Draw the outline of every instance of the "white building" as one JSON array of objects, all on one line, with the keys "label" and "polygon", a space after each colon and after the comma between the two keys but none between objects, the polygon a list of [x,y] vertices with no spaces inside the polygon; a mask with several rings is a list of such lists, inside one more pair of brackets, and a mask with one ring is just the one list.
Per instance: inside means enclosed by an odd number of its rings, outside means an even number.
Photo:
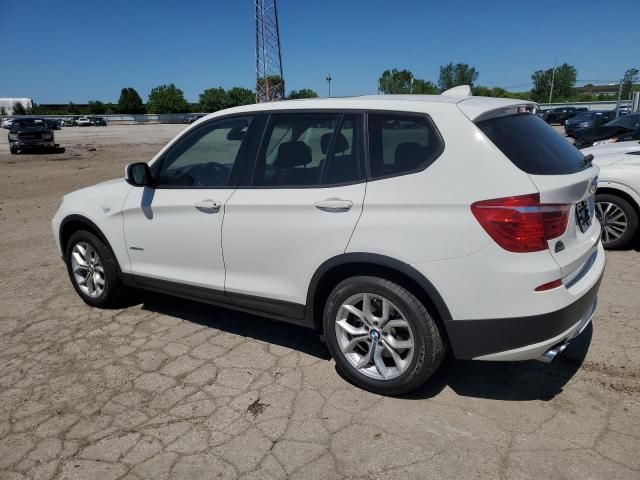
[{"label": "white building", "polygon": [[0,112],[3,108],[7,115],[13,115],[13,109],[16,102],[20,103],[24,106],[26,110],[30,110],[33,105],[32,99],[28,98],[0,98]]}]

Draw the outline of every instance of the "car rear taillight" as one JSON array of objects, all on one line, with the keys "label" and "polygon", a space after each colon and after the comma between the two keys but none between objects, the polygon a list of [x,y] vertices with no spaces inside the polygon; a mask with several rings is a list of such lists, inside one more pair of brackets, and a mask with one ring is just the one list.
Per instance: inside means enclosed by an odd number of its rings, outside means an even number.
[{"label": "car rear taillight", "polygon": [[506,250],[513,252],[534,252],[544,250],[548,248],[547,242],[563,234],[567,229],[570,208],[569,204],[541,204],[539,194],[531,194],[529,195],[518,196],[474,202],[471,206],[471,211],[484,229],[496,243]]}]

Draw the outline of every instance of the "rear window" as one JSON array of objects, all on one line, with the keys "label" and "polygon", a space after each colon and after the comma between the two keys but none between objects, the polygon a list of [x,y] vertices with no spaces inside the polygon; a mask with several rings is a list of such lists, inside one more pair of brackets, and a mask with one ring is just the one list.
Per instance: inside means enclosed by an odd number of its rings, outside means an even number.
[{"label": "rear window", "polygon": [[538,117],[530,114],[518,114],[493,118],[478,122],[477,125],[488,138],[520,169],[529,174],[540,175],[554,175],[573,174],[589,167],[585,162],[583,154]]}]

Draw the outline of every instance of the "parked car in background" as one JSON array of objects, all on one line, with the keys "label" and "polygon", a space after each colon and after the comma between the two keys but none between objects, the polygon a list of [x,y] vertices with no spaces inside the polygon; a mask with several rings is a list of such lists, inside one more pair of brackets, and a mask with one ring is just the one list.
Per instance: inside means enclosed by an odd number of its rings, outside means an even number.
[{"label": "parked car in background", "polygon": [[602,229],[602,242],[604,247],[610,249],[626,248],[638,239],[640,210],[640,143],[636,141],[601,145],[585,149],[581,152],[595,156],[593,162],[600,167],[598,187],[596,195],[596,213]]},{"label": "parked car in background", "polygon": [[185,119],[184,123],[190,124],[195,122],[197,120],[205,116],[207,114],[193,114],[195,115],[190,115]]},{"label": "parked car in background", "polygon": [[593,146],[603,145],[608,144],[616,143],[627,144],[636,141],[640,141],[640,129],[636,129],[631,131],[616,135],[612,137],[607,139],[594,142]]},{"label": "parked car in background", "polygon": [[4,119],[1,123],[0,126],[5,129],[10,129],[15,120],[14,118],[6,118],[8,119]]},{"label": "parked car in background", "polygon": [[78,127],[92,126],[92,122],[89,118],[85,117],[80,117],[75,121],[75,125],[80,126]]},{"label": "parked car in background", "polygon": [[107,122],[105,118],[101,117],[92,116],[88,117],[87,117],[90,121],[92,126],[107,126]]},{"label": "parked car in background", "polygon": [[73,126],[77,126],[77,120],[81,117],[77,116],[72,116],[74,117],[65,117],[62,122],[62,126],[66,127]]},{"label": "parked car in background", "polygon": [[615,118],[615,111],[609,111],[596,110],[592,111],[583,112],[569,119],[564,122],[565,135],[573,138],[573,135],[576,130],[582,128],[588,128],[602,125]]},{"label": "parked car in background", "polygon": [[53,149],[57,146],[54,142],[54,133],[45,120],[41,118],[22,118],[16,120],[12,125],[8,135],[9,146],[11,154],[16,154],[22,151],[33,149]]},{"label": "parked car in background", "polygon": [[61,128],[61,121],[58,119],[51,118],[47,118],[45,119],[44,119],[47,126],[53,130],[60,130]]},{"label": "parked car in background", "polygon": [[578,107],[560,107],[546,110],[541,118],[550,124],[556,123],[561,125],[567,120],[583,112],[588,111],[588,108]]},{"label": "parked car in background", "polygon": [[531,111],[533,103],[512,99],[471,97],[469,87],[457,87],[438,96],[371,96],[263,103],[218,111],[182,131],[148,163],[129,164],[124,177],[65,195],[52,221],[54,237],[74,289],[84,302],[95,307],[112,306],[127,287],[138,287],[265,315],[323,333],[338,370],[358,386],[382,394],[400,394],[420,386],[438,367],[449,348],[458,359],[550,361],[587,327],[594,313],[605,260],[593,204],[598,168]]},{"label": "parked car in background", "polygon": [[618,117],[600,126],[595,126],[587,128],[581,128],[574,131],[573,136],[576,147],[581,148],[592,146],[595,142],[609,139],[624,134],[629,134],[640,128],[640,113],[634,113]]}]

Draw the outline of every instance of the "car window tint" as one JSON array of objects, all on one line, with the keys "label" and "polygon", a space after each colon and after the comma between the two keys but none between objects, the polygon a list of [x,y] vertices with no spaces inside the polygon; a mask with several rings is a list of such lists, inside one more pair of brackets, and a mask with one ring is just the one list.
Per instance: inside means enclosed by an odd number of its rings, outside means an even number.
[{"label": "car window tint", "polygon": [[369,144],[371,177],[376,178],[412,172],[426,168],[439,156],[443,149],[443,141],[430,120],[425,116],[412,116],[393,114],[376,114],[368,115]]},{"label": "car window tint", "polygon": [[233,167],[238,163],[243,144],[251,121],[251,117],[243,117],[208,123],[198,128],[177,142],[163,158],[160,168],[156,176],[158,186],[171,187],[220,187],[227,186]]},{"label": "car window tint", "polygon": [[338,113],[302,113],[298,114],[273,114],[267,127],[263,143],[264,147],[258,156],[254,173],[253,184],[257,186],[268,186],[280,188],[328,185],[356,181],[363,178],[356,147],[357,139],[357,116],[349,114],[343,116]]}]

